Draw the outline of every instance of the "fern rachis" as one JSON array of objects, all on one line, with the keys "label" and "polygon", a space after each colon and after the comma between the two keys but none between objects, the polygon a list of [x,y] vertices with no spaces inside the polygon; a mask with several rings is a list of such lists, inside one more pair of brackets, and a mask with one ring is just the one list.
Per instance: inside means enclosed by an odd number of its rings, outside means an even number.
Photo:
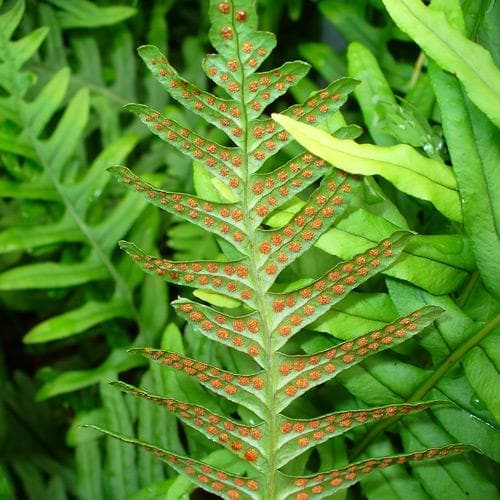
[{"label": "fern rachis", "polygon": [[[203,65],[207,74],[232,97],[228,100],[200,90],[180,77],[156,47],[143,46],[139,53],[154,75],[174,98],[228,135],[235,146],[222,146],[194,133],[156,111],[141,105],[128,106],[152,132],[205,166],[212,176],[235,195],[232,203],[211,202],[188,194],[162,191],[121,166],[110,169],[121,182],[142,194],[149,202],[211,232],[234,247],[241,256],[224,261],[198,261],[178,262],[148,255],[132,243],[122,242],[121,246],[147,272],[174,283],[222,294],[242,302],[247,313],[233,317],[206,305],[186,299],[174,300],[173,307],[198,333],[252,358],[255,369],[248,373],[234,373],[176,353],[148,348],[133,350],[193,378],[213,392],[253,412],[260,423],[251,425],[214,413],[203,406],[154,395],[125,384],[118,384],[121,389],[165,407],[179,418],[248,463],[248,476],[237,476],[205,464],[108,431],[112,435],[150,450],[204,489],[225,498],[295,499],[323,498],[358,481],[373,470],[406,461],[438,457],[461,451],[463,447],[453,445],[392,457],[375,458],[313,475],[294,477],[279,470],[299,455],[333,437],[343,434],[354,427],[388,417],[421,411],[437,402],[418,403],[330,413],[315,419],[292,419],[285,414],[288,406],[310,389],[325,382],[374,353],[390,348],[420,332],[440,314],[440,308],[428,306],[402,317],[383,328],[310,355],[283,353],[286,343],[355,288],[396,261],[405,247],[407,235],[399,232],[348,261],[339,263],[314,282],[283,294],[272,289],[280,272],[308,250],[337,219],[359,192],[360,180],[333,168],[311,153],[302,153],[270,173],[259,173],[264,162],[292,140],[271,118],[260,118],[264,108],[305,75],[308,66],[299,62],[287,63],[275,70],[255,73],[276,43],[272,34],[256,31],[256,17],[251,0],[210,1],[211,27],[210,40],[219,54],[207,56]],[[346,77],[311,95],[305,104],[293,106],[282,113],[309,123],[321,124],[341,107],[357,82]],[[320,179],[319,183],[298,213],[285,226],[271,230],[265,227],[266,216]]]}]

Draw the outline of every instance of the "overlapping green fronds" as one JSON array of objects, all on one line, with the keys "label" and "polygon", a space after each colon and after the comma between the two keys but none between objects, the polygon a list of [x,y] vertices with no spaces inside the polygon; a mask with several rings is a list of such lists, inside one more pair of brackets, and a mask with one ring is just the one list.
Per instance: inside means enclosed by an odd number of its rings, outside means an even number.
[{"label": "overlapping green fronds", "polygon": [[500,85],[500,71],[494,61],[493,56],[486,48],[468,39],[460,28],[453,26],[449,21],[445,13],[424,5],[420,0],[383,0],[386,9],[400,29],[407,33],[442,69],[455,75],[462,84],[466,93],[471,100],[496,126],[500,128],[500,94],[498,89]]},{"label": "overlapping green fronds", "polygon": [[[26,70],[45,38],[49,36],[48,28],[41,28],[19,39],[15,34],[24,12],[24,2],[18,1],[0,17],[2,31],[0,65],[3,95],[0,100],[2,119],[0,123],[0,154],[4,169],[0,183],[0,192],[8,209],[7,213],[18,223],[0,231],[0,252],[5,258],[0,275],[0,287],[3,301],[24,309],[34,308],[40,315],[39,322],[25,334],[24,341],[30,344],[71,340],[75,335],[94,330],[98,332],[101,324],[123,319],[137,322],[142,338],[152,338],[158,332],[166,315],[166,304],[159,316],[152,320],[145,302],[137,308],[133,295],[136,289],[140,289],[144,300],[150,294],[166,298],[165,287],[156,281],[141,285],[141,275],[124,259],[114,251],[116,239],[135,232],[146,247],[153,249],[159,227],[158,217],[132,195],[119,199],[105,170],[108,165],[122,162],[133,150],[140,138],[135,134],[105,138],[103,151],[91,159],[82,154],[82,144],[93,139],[90,117],[96,111],[89,88],[82,86],[75,92],[71,91],[73,75],[67,67],[58,70],[39,86],[35,74]],[[124,362],[123,353],[117,350],[105,363],[87,377],[83,371],[66,374],[64,380],[54,380],[42,390],[41,398],[93,384],[107,374],[134,365],[129,360]],[[59,314],[44,312],[41,303],[49,303],[55,299],[61,305]],[[150,233],[138,232],[138,220],[150,220]],[[28,297],[34,293],[38,294],[34,304]],[[103,284],[112,284],[107,291]]]},{"label": "overlapping green fronds", "polygon": [[[393,87],[399,90],[405,89],[410,78],[412,69],[408,62],[399,60],[391,53],[390,43],[401,38],[395,26],[388,22],[389,18],[388,14],[368,0],[356,0],[352,2],[344,2],[340,0],[321,0],[318,6],[320,11],[326,20],[334,25],[348,42],[357,41],[367,46],[376,56]],[[300,48],[302,56],[316,68],[320,71],[324,78],[331,80],[347,73],[345,60],[337,48],[324,43],[303,43]],[[363,78],[363,85],[367,84]]]}]

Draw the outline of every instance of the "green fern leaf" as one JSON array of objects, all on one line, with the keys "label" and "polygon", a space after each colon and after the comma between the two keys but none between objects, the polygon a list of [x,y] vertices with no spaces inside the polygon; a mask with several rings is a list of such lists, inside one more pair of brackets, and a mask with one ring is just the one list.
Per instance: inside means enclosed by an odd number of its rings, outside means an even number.
[{"label": "green fern leaf", "polygon": [[[293,498],[301,500],[326,497],[362,479],[368,473],[393,464],[437,458],[473,449],[455,444],[397,456],[373,458],[311,476],[288,476],[282,471],[296,457],[326,441],[325,429],[337,418],[341,430],[329,429],[334,435],[376,419],[419,412],[436,405],[432,402],[329,413],[310,421],[312,441],[304,420],[290,419],[284,410],[313,386],[329,382],[335,376],[382,350],[396,346],[428,327],[443,311],[433,305],[413,311],[380,328],[329,348],[308,354],[294,353],[298,344],[288,341],[329,310],[355,288],[398,261],[408,241],[408,233],[397,231],[353,259],[338,263],[323,276],[293,291],[276,293],[280,273],[301,256],[337,221],[351,202],[360,198],[359,179],[337,170],[306,152],[271,172],[261,172],[262,164],[291,141],[289,134],[262,113],[268,105],[306,74],[306,66],[294,61],[272,71],[256,72],[276,43],[273,34],[258,31],[256,14],[251,0],[210,1],[210,41],[219,54],[207,56],[203,65],[207,75],[229,95],[229,100],[204,91],[181,77],[156,47],[144,46],[138,50],[151,72],[173,98],[226,134],[233,146],[221,146],[147,107],[132,104],[129,109],[156,135],[206,167],[207,179],[213,177],[223,193],[231,189],[232,203],[223,203],[185,194],[163,191],[121,166],[112,170],[119,180],[142,195],[147,201],[216,235],[228,260],[173,261],[149,255],[132,243],[122,242],[121,246],[141,268],[168,281],[222,294],[241,303],[241,314],[233,316],[187,299],[176,300],[174,306],[196,332],[226,347],[247,353],[236,357],[231,370],[165,349],[135,348],[131,351],[144,355],[238,406],[253,422],[251,426],[182,399],[166,398],[120,383],[120,389],[162,406],[201,432],[205,432],[248,464],[247,476],[234,475],[204,463],[115,432],[98,429],[118,439],[142,447],[160,457],[201,488],[225,498]],[[305,103],[288,108],[282,113],[309,124],[321,124],[341,107],[358,82],[344,78],[311,95]],[[270,230],[265,219],[321,178],[292,220]]]}]

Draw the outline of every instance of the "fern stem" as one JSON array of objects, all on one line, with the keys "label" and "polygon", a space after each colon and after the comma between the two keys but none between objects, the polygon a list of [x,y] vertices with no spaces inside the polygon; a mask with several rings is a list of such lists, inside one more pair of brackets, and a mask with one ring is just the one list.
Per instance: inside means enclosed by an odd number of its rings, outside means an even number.
[{"label": "fern stem", "polygon": [[[450,369],[466,355],[468,351],[480,343],[500,322],[500,315],[497,315],[449,355],[424,383],[407,399],[407,403],[421,400],[446,374]],[[377,436],[399,420],[399,416],[386,420],[374,426],[365,436],[358,446],[354,448],[352,455],[354,458],[359,456]]]},{"label": "fern stem", "polygon": [[[242,111],[243,139],[242,149],[244,169],[242,210],[244,214],[244,222],[247,232],[250,250],[249,265],[256,296],[256,302],[261,319],[263,340],[264,356],[263,368],[265,379],[265,392],[267,416],[267,466],[264,473],[265,489],[265,496],[262,500],[274,500],[276,491],[276,443],[278,428],[277,414],[274,397],[277,387],[274,366],[274,354],[272,346],[272,329],[265,299],[266,290],[258,269],[259,256],[258,255],[256,233],[250,211],[250,202],[253,196],[250,179],[251,173],[248,166],[249,136],[249,122],[245,99],[246,91],[246,79],[243,71],[242,75],[240,99]],[[237,44],[239,47],[240,41],[233,17],[232,22]],[[239,67],[244,68],[239,49],[237,53]]]},{"label": "fern stem", "polygon": [[[266,394],[267,422],[268,452],[267,460],[268,460],[267,470],[265,474],[266,486],[266,495],[265,499],[274,500],[276,487],[275,483],[276,461],[276,438],[278,430],[277,427],[277,414],[274,395],[276,391],[276,385],[274,365],[274,353],[272,348],[271,333],[268,316],[263,298],[259,289],[259,296],[258,303],[261,314],[262,322],[264,326],[263,333],[264,334],[265,362],[264,368],[265,372]],[[257,283],[260,281],[257,277]]]},{"label": "fern stem", "polygon": [[23,124],[28,136],[47,175],[57,192],[66,209],[92,248],[115,282],[118,289],[123,295],[128,304],[136,321],[139,322],[139,314],[133,302],[131,291],[109,258],[105,253],[93,236],[90,229],[82,219],[69,199],[65,194],[60,184],[52,174],[50,168],[39,146],[38,140],[33,133],[29,124],[24,116],[21,116]]},{"label": "fern stem", "polygon": [[421,51],[419,54],[412,72],[411,78],[408,85],[408,90],[411,90],[416,84],[421,73],[426,60],[426,57],[425,52]]},{"label": "fern stem", "polygon": [[93,236],[90,229],[77,212],[73,204],[65,194],[59,182],[54,178],[39,146],[38,142],[24,116],[22,117],[24,123],[23,125],[42,165],[50,180],[57,192],[66,209],[96,254],[115,282],[118,289],[126,300],[127,304],[131,311],[135,320],[139,325],[140,321],[139,314],[134,304],[131,292],[127,284],[109,258],[105,253]]},{"label": "fern stem", "polygon": [[461,308],[463,308],[476,284],[479,278],[479,274],[476,270],[471,276],[465,287],[463,289],[461,293],[456,300],[457,305]]}]

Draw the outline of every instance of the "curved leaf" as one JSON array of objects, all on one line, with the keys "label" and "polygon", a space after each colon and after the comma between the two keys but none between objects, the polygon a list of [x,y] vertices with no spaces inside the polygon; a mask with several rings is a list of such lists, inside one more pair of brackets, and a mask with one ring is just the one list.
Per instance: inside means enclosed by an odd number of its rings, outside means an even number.
[{"label": "curved leaf", "polygon": [[26,343],[34,343],[45,342],[62,339],[80,333],[89,328],[99,323],[118,317],[125,317],[130,313],[126,303],[116,300],[107,302],[87,302],[81,307],[59,315],[40,323],[30,330],[25,336],[23,340]]},{"label": "curved leaf", "polygon": [[71,264],[50,262],[37,264],[33,264],[17,267],[0,274],[0,290],[41,289],[65,287],[79,285],[92,281],[105,279],[108,275],[107,270],[97,261],[93,260],[80,263]]},{"label": "curved leaf", "polygon": [[413,196],[432,202],[438,210],[451,219],[460,222],[462,218],[461,209],[456,180],[452,170],[442,163],[422,156],[412,147],[405,145],[397,145],[389,147],[383,147],[367,144],[358,144],[351,140],[340,140],[323,131],[309,125],[303,124],[283,115],[274,114],[273,118],[284,128],[293,135],[296,140],[313,153],[340,168],[350,173],[366,175],[380,175],[392,183],[400,190]]},{"label": "curved leaf", "polygon": [[92,28],[116,24],[136,14],[137,10],[133,7],[121,6],[99,6],[87,0],[72,0],[70,3],[63,0],[50,0],[50,2],[58,7],[63,11],[59,13],[60,22],[63,28]]}]

